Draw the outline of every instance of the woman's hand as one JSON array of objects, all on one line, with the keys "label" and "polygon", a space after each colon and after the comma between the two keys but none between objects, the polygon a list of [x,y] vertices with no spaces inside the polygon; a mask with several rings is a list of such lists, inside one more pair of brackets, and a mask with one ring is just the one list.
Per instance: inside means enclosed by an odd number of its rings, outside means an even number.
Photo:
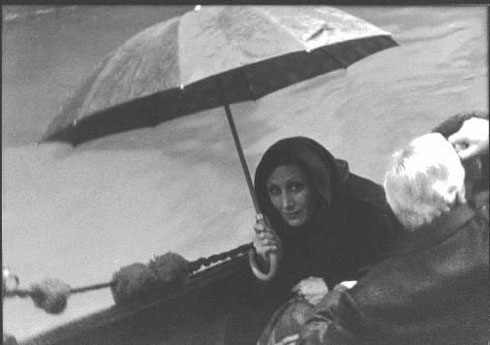
[{"label": "woman's hand", "polygon": [[268,258],[270,253],[280,254],[279,253],[281,246],[281,240],[275,231],[271,227],[267,225],[263,222],[258,222],[254,224],[255,236],[253,242],[256,252],[261,259],[265,262],[268,262]]},{"label": "woman's hand", "polygon": [[260,281],[271,281],[276,275],[278,271],[278,266],[282,256],[282,243],[276,232],[272,229],[267,221],[262,214],[257,214],[257,223],[254,225],[255,235],[253,242],[254,248],[249,250],[248,254],[249,258],[249,263],[253,273]]}]

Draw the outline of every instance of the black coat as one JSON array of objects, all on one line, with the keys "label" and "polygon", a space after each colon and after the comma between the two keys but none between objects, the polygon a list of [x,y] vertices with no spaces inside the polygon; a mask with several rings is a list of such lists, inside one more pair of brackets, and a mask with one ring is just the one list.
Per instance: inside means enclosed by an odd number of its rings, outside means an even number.
[{"label": "black coat", "polygon": [[489,337],[488,301],[489,237],[488,220],[474,213],[467,205],[461,205],[428,226],[402,237],[392,253],[369,271],[352,290],[330,295],[319,303],[316,316],[309,320],[302,332],[302,345],[325,344],[401,344],[427,345],[450,344],[487,344]]},{"label": "black coat", "polygon": [[382,187],[366,179],[351,174],[332,200],[328,212],[317,219],[323,225],[316,231],[312,231],[304,236],[289,237],[282,235],[284,257],[281,263],[279,282],[285,289],[303,278],[310,276],[322,277],[331,289],[341,281],[350,280],[357,280],[373,262],[390,249],[391,245],[399,234],[399,226],[386,202]]}]

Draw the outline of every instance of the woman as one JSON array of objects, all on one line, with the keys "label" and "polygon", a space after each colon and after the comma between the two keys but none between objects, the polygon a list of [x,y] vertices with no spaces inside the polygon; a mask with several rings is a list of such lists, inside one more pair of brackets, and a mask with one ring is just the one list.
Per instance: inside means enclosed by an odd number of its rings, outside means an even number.
[{"label": "woman", "polygon": [[254,244],[259,260],[266,266],[267,256],[281,247],[283,254],[277,279],[291,281],[285,288],[290,287],[302,278],[314,276],[323,278],[330,289],[341,281],[354,280],[361,274],[360,269],[368,265],[387,249],[397,236],[400,227],[386,202],[383,188],[371,181],[350,173],[347,162],[334,158],[332,154],[314,140],[303,137],[293,137],[278,141],[267,150],[257,168],[255,178],[255,185],[260,207],[270,226],[258,223],[253,226],[256,232]]},{"label": "woman", "polygon": [[[260,207],[267,221],[253,225],[256,232],[254,243],[257,260],[266,273],[269,253],[282,252],[277,275],[264,289],[276,301],[286,301],[291,292],[291,288],[303,279],[309,277],[318,277],[315,286],[324,281],[330,290],[337,284],[343,281],[357,280],[372,262],[389,250],[391,244],[398,235],[400,227],[386,201],[383,188],[374,182],[350,173],[347,162],[334,158],[332,154],[314,140],[303,137],[293,137],[278,141],[267,150],[257,168],[255,178],[255,186]],[[288,310],[296,310],[294,304],[289,307],[281,308],[267,328],[259,343],[267,343],[270,336],[277,328],[276,322],[287,319]],[[291,315],[293,321],[287,321],[288,325],[294,324],[295,319],[302,320],[301,316]],[[300,308],[303,314],[306,308]]]}]

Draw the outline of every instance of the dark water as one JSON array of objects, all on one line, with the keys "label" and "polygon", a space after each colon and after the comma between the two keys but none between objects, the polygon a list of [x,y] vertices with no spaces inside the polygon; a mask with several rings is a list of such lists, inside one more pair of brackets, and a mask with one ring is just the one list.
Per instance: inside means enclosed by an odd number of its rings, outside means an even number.
[{"label": "dark water", "polygon": [[[23,287],[47,276],[59,278],[74,286],[108,281],[116,268],[136,261],[145,262],[154,255],[173,250],[191,259],[232,248],[252,239],[253,210],[221,108],[163,124],[155,129],[135,131],[94,142],[75,150],[63,145],[37,145],[37,141],[64,101],[77,87],[101,58],[140,30],[185,11],[183,7],[124,6],[51,8],[37,7],[4,7],[2,50],[2,259],[20,276]],[[233,110],[252,172],[264,150],[277,139],[292,135],[306,135],[320,141],[336,155],[349,161],[351,170],[380,182],[390,154],[412,138],[427,131],[451,114],[471,109],[488,110],[487,11],[485,6],[443,7],[347,7],[343,9],[393,33],[400,46],[374,55],[354,65],[346,72],[340,71],[279,91],[256,102],[234,105]],[[66,311],[60,316],[51,316],[34,307],[31,301],[7,300],[4,306],[4,330],[22,338],[113,304],[110,293],[106,290],[71,297]]]}]

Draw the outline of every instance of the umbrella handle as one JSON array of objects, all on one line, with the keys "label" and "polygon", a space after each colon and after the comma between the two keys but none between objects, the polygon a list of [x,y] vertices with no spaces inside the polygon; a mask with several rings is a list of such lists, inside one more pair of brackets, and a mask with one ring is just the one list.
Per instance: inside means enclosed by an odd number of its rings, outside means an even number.
[{"label": "umbrella handle", "polygon": [[274,278],[277,273],[278,269],[278,256],[275,254],[270,254],[268,259],[270,268],[268,273],[264,273],[259,269],[258,264],[256,260],[256,255],[253,249],[249,249],[249,263],[253,273],[259,280],[264,281],[270,281]]},{"label": "umbrella handle", "polygon": [[[276,275],[278,270],[279,264],[279,256],[275,253],[271,253],[268,255],[269,269],[268,274],[261,271],[257,262],[257,258],[253,246],[249,251],[248,256],[249,254],[249,263],[252,271],[257,278],[262,281],[271,281]],[[266,221],[261,213],[258,213],[256,216],[257,222],[265,223]]]}]

